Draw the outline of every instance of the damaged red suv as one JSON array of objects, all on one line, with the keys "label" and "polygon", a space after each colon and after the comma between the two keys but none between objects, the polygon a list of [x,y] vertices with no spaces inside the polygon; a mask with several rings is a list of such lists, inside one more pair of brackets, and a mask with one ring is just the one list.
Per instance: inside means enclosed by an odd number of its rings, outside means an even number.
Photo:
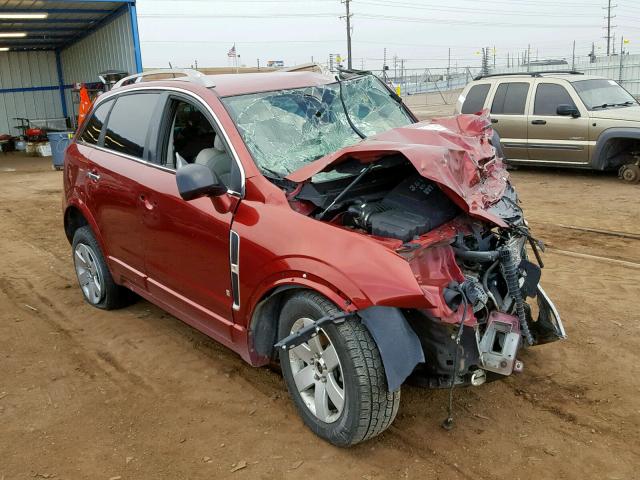
[{"label": "damaged red suv", "polygon": [[465,115],[419,123],[397,95],[376,77],[365,72],[345,71],[331,77],[309,72],[206,76],[187,71],[173,80],[145,81],[144,76],[128,77],[100,97],[66,153],[64,229],[72,247],[75,269],[85,300],[97,308],[111,309],[129,304],[138,294],[235,351],[250,364],[260,366],[279,361],[289,393],[305,423],[319,436],[339,446],[352,445],[379,434],[390,425],[398,411],[401,385],[406,381],[433,388],[477,385],[524,369],[518,355],[520,349],[565,337],[559,314],[539,284],[541,244],[532,237],[501,159],[492,145],[493,133],[487,116]]}]

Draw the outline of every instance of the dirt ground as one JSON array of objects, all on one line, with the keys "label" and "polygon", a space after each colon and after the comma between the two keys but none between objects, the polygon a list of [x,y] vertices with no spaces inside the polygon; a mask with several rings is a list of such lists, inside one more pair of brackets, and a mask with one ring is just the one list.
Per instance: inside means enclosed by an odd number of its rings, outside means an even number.
[{"label": "dirt ground", "polygon": [[238,356],[144,300],[121,311],[101,312],[83,302],[72,267],[70,248],[61,228],[61,172],[51,170],[48,160],[0,156],[0,480],[31,478],[82,479],[340,478],[521,479],[640,479],[640,378],[637,374],[640,326],[636,301],[640,290],[640,186],[627,185],[610,175],[551,170],[519,170],[512,173],[535,233],[549,243],[542,282],[561,312],[570,339],[523,352],[525,371],[503,381],[455,391],[456,428],[448,433],[439,426],[445,415],[446,392],[403,387],[400,412],[393,426],[382,436],[350,449],[338,449],[316,438],[300,421],[277,372],[249,367]]}]

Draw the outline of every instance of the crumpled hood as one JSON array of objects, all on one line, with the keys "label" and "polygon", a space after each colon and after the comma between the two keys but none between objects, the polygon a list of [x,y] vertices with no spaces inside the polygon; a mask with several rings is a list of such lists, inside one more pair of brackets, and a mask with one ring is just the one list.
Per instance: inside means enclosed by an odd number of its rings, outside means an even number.
[{"label": "crumpled hood", "polygon": [[320,172],[327,171],[352,157],[364,164],[377,160],[385,156],[400,154],[407,158],[422,176],[438,184],[456,204],[471,215],[488,220],[500,226],[506,226],[503,220],[488,212],[487,208],[501,199],[507,187],[509,176],[501,160],[495,154],[495,150],[489,141],[494,136],[487,110],[480,115],[463,114],[451,117],[439,118],[389,130],[323,157],[289,174],[286,179],[299,183],[307,181]]},{"label": "crumpled hood", "polygon": [[613,108],[590,111],[590,117],[596,119],[608,119],[640,122],[640,106],[627,106],[629,107]]}]

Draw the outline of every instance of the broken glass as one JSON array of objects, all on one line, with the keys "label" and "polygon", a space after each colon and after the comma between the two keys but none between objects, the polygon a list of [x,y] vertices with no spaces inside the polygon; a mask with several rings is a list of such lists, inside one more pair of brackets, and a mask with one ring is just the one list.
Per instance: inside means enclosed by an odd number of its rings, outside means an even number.
[{"label": "broken glass", "polygon": [[[340,86],[338,82],[325,85],[226,97],[223,101],[245,143],[259,168],[268,175],[283,177],[315,160],[361,140],[347,120],[345,108],[356,127],[367,136],[412,123],[412,119],[375,76],[369,75],[342,81],[344,106],[340,98]],[[335,178],[338,174],[332,173],[317,175],[317,180]]]}]

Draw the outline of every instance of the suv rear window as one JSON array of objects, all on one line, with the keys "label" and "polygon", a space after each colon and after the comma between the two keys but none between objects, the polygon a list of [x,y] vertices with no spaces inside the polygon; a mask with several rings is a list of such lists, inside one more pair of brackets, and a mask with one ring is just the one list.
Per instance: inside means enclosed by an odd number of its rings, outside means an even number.
[{"label": "suv rear window", "polygon": [[534,108],[534,115],[538,115],[557,116],[557,107],[560,105],[567,105],[575,107],[575,104],[566,89],[561,85],[546,83],[542,83],[537,85]]},{"label": "suv rear window", "polygon": [[476,113],[482,110],[488,93],[490,88],[490,84],[479,84],[473,86],[469,91],[463,104],[461,111],[461,113]]},{"label": "suv rear window", "polygon": [[523,115],[525,112],[526,101],[529,88],[529,83],[521,82],[512,82],[510,83],[503,83],[499,85],[495,94],[491,109],[491,113],[509,115]]},{"label": "suv rear window", "polygon": [[83,142],[93,145],[97,145],[100,135],[103,126],[110,109],[113,104],[113,100],[108,100],[98,106],[88,121],[79,138]]},{"label": "suv rear window", "polygon": [[138,93],[119,96],[109,116],[104,142],[104,147],[118,152],[136,157],[142,158],[144,150],[148,128],[158,100],[159,93]]}]

